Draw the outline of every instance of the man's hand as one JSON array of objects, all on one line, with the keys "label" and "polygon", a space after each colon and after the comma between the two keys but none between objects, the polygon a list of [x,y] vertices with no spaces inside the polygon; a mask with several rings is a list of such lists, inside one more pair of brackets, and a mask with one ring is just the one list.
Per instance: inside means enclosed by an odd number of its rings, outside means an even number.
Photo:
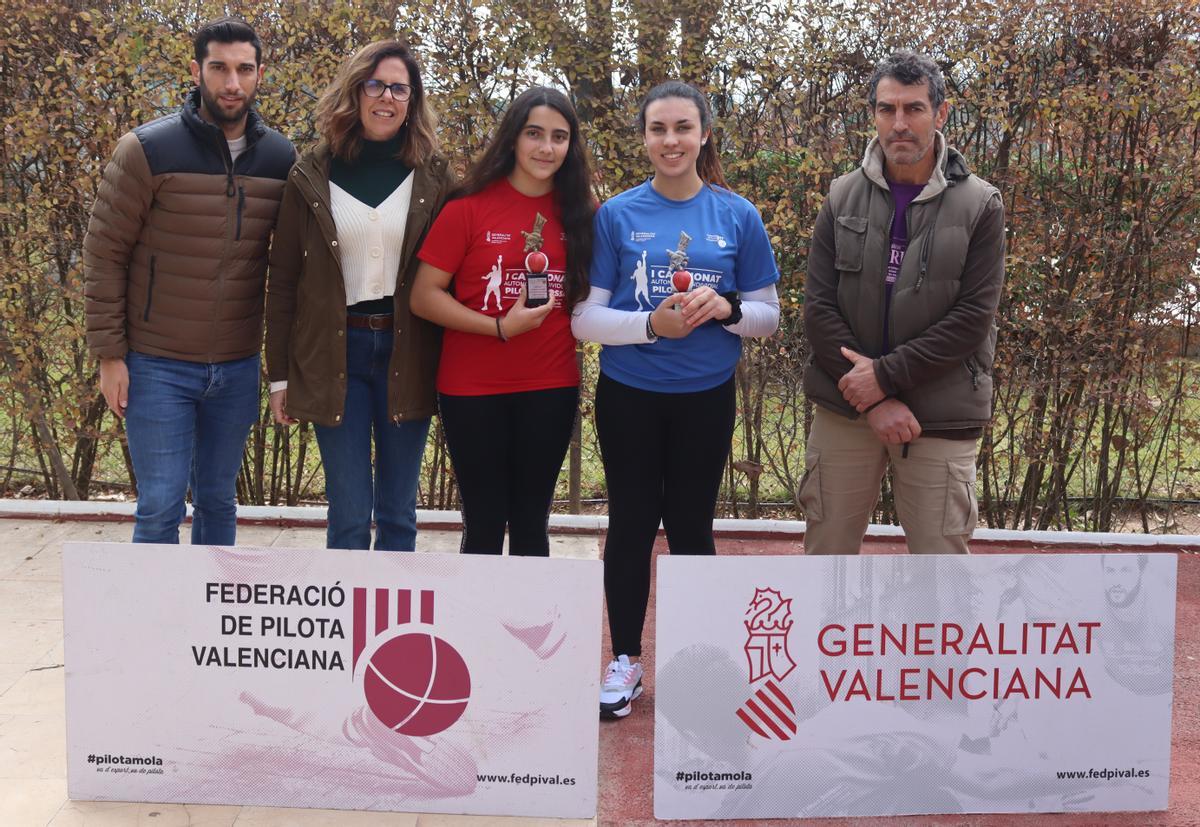
[{"label": "man's hand", "polygon": [[661,338],[678,339],[688,336],[694,328],[687,320],[682,312],[674,309],[677,304],[682,306],[690,294],[684,293],[676,293],[663,300],[651,314],[651,324],[656,335]]},{"label": "man's hand", "polygon": [[871,406],[883,399],[886,395],[880,387],[876,378],[872,359],[842,346],[841,354],[852,363],[853,368],[839,380],[838,387],[848,403],[861,413]]},{"label": "man's hand", "polygon": [[291,417],[286,413],[287,397],[287,389],[286,388],[270,393],[270,407],[275,423],[283,425],[291,425],[298,424],[299,420]]},{"label": "man's hand", "polygon": [[100,389],[110,410],[118,417],[124,418],[128,400],[129,376],[126,364],[123,358],[101,358],[100,363]]},{"label": "man's hand", "polygon": [[887,399],[866,414],[867,420],[877,437],[885,444],[902,444],[911,442],[919,437],[921,428],[908,406],[897,399]]}]

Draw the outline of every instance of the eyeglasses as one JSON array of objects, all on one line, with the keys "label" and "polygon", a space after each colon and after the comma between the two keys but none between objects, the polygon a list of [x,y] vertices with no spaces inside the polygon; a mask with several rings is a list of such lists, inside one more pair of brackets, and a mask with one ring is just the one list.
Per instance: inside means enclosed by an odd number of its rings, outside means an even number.
[{"label": "eyeglasses", "polygon": [[377,79],[368,79],[362,83],[362,89],[365,95],[371,98],[381,98],[386,90],[390,90],[392,98],[398,102],[408,101],[412,93],[412,86],[402,83],[393,83],[389,84]]}]

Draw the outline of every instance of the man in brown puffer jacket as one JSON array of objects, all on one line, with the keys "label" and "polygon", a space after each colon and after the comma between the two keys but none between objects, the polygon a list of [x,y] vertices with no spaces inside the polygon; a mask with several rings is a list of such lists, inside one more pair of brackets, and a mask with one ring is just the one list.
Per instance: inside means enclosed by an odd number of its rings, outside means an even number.
[{"label": "man in brown puffer jacket", "polygon": [[798,494],[807,519],[805,553],[857,553],[879,494],[880,483],[889,461],[893,469],[895,505],[911,553],[965,553],[976,522],[975,467],[977,441],[991,417],[995,319],[1004,277],[1004,209],[998,190],[970,172],[962,155],[948,145],[940,130],[948,115],[944,78],[934,61],[912,52],[898,52],[879,64],[871,81],[869,99],[877,131],[859,168],[835,180],[818,216],[810,252],[805,302],[805,329],[813,354],[804,377],[805,393],[817,406],[806,450],[806,472]]},{"label": "man in brown puffer jacket", "polygon": [[252,107],[263,72],[260,41],[251,26],[236,18],[223,18],[204,25],[195,36],[192,75],[197,85],[180,111],[136,128],[121,138],[103,176],[84,242],[88,349],[100,360],[100,387],[111,410],[124,419],[139,494],[133,542],[176,543],[189,486],[194,504],[192,543],[233,546],[236,527],[236,480],[249,427],[258,418],[261,330],[268,247],[288,171],[296,154],[287,138],[265,126]]}]

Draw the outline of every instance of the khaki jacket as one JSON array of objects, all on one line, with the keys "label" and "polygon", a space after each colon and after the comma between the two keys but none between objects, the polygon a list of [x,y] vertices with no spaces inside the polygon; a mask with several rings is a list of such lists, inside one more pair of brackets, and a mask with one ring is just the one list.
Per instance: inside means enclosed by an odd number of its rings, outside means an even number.
[{"label": "khaki jacket", "polygon": [[[882,150],[872,140],[861,168],[835,180],[818,216],[810,253],[805,300],[805,328],[813,352],[804,377],[805,392],[814,402],[850,418],[857,416],[836,385],[852,365],[839,353],[842,346],[874,358],[875,374],[882,390],[906,403],[925,431],[955,431],[981,427],[991,420],[992,368],[997,334],[995,318],[1003,287],[1005,247],[1003,204],[997,189],[970,173],[962,156],[936,134],[938,158],[933,177],[907,209],[908,246],[889,306],[884,297],[894,203],[883,174]],[[883,341],[885,312],[888,316],[888,342]]]},{"label": "khaki jacket", "polygon": [[[266,361],[270,381],[287,381],[287,413],[292,417],[326,426],[337,426],[343,418],[346,394],[346,296],[336,229],[330,207],[329,173],[331,156],[327,145],[323,143],[303,156],[288,176],[271,252],[266,307]],[[388,403],[390,416],[397,422],[431,417],[436,409],[435,382],[441,343],[441,328],[411,314],[409,303],[412,285],[419,262],[416,254],[454,181],[445,158],[437,157],[416,170],[394,298],[395,336],[389,367]]]},{"label": "khaki jacket", "polygon": [[199,117],[199,93],[194,91],[179,112],[142,125],[122,137],[104,172],[83,244],[88,349],[99,358],[122,358],[129,348],[142,353],[193,362],[214,363],[257,355],[261,348],[263,301],[269,239],[274,228],[287,173],[297,156],[290,141],[265,126],[255,112],[249,112],[246,127],[247,148],[233,162],[222,130]]}]

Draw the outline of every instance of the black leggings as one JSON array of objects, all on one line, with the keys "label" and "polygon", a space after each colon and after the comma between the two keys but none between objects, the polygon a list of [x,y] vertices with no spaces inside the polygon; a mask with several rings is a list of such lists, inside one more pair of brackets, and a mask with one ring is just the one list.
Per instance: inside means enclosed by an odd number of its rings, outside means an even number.
[{"label": "black leggings", "polygon": [[510,555],[549,556],[547,524],[554,491],[573,429],[579,394],[577,386],[517,393],[476,396],[439,395],[440,414],[461,497],[464,527],[460,551],[464,553],[501,554],[506,526],[509,532]]},{"label": "black leggings", "polygon": [[635,389],[601,374],[596,391],[595,420],[606,476],[609,501],[609,526],[604,549],[604,579],[613,654],[641,655],[641,640],[650,588],[650,559],[660,519],[665,529],[671,554],[715,554],[712,526],[724,466],[729,453],[735,418],[735,387],[733,378],[713,389],[689,393],[667,393]]}]

